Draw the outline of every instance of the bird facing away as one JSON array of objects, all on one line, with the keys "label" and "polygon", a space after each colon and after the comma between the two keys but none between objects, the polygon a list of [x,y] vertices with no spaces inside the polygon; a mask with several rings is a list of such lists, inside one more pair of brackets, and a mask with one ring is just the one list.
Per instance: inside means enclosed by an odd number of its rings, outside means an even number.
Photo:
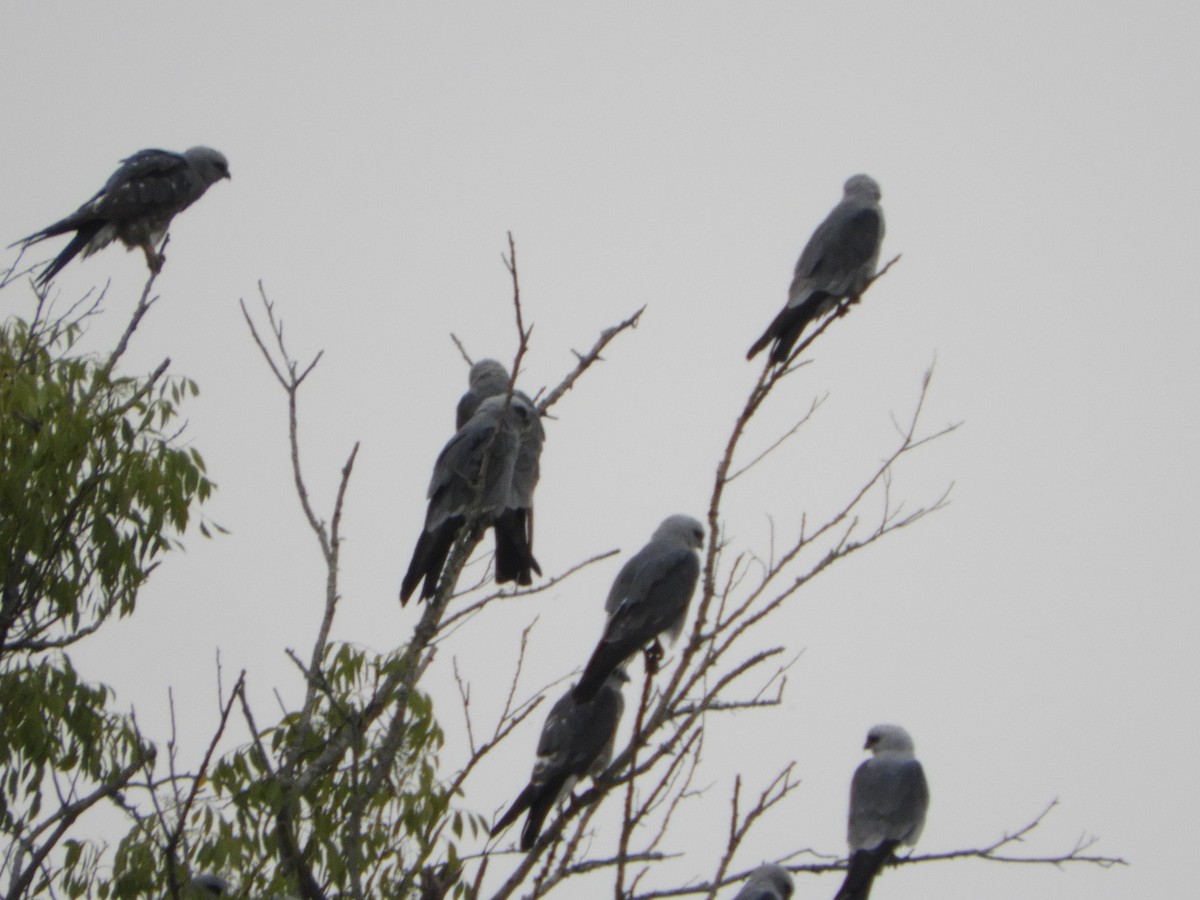
[{"label": "bird facing away", "polygon": [[142,150],[124,159],[102,189],[71,215],[17,242],[24,248],[53,236],[74,232],[72,239],[36,280],[42,288],[72,259],[81,252],[85,258],[119,239],[129,249],[142,248],[151,272],[159,272],[164,261],[155,248],[162,240],[173,217],[199,199],[212,184],[231,177],[227,160],[219,151],[203,146],[191,148],[181,154],[157,149]]},{"label": "bird facing away", "polygon": [[846,878],[834,900],[868,900],[874,877],[891,858],[899,845],[913,846],[918,840],[924,825],[929,802],[929,791],[921,763],[915,758],[913,741],[905,729],[897,725],[881,724],[870,729],[864,747],[874,755],[860,764],[852,778],[848,827],[848,841],[851,853]]},{"label": "bird facing away", "polygon": [[703,546],[704,528],[698,520],[686,515],[673,515],[662,522],[647,545],[625,563],[614,582],[605,604],[609,617],[603,634],[574,691],[575,700],[582,702],[591,699],[610,673],[640,649],[647,648],[647,670],[654,673],[663,652],[657,638],[665,632],[673,641],[679,636],[699,575],[700,565],[697,551]]},{"label": "bird facing away", "polygon": [[[533,520],[533,495],[540,476],[540,459],[545,437],[544,429],[533,402],[522,392],[513,390],[512,405],[525,407],[520,417],[522,428],[509,501],[497,517],[494,531],[496,544],[495,561],[495,581],[500,584],[511,582],[524,586],[532,583],[532,572],[542,573],[532,554]],[[456,411],[456,427],[462,428],[486,398],[508,395],[511,382],[508,371],[501,362],[485,358],[471,366],[468,391],[460,398]]]},{"label": "bird facing away", "polygon": [[529,810],[520,840],[521,851],[528,851],[534,846],[546,817],[559,802],[570,794],[578,780],[585,776],[596,777],[606,769],[612,758],[617,728],[624,708],[622,685],[629,677],[619,668],[611,672],[590,701],[577,703],[570,690],[557,701],[546,719],[537,748],[537,757],[529,783],[490,832],[495,837],[523,812]]},{"label": "bird facing away", "polygon": [[884,221],[880,204],[881,192],[878,184],[864,173],[850,177],[845,183],[843,199],[816,229],[799,257],[789,291],[787,304],[746,354],[750,360],[774,340],[770,361],[777,364],[785,361],[808,323],[833,310],[841,299],[848,297],[856,299],[874,274],[884,233]]},{"label": "bird facing away", "polygon": [[[522,432],[536,413],[527,404],[511,403],[505,395],[486,398],[467,422],[448,442],[437,458],[427,495],[429,503],[423,531],[416,546],[400,592],[401,603],[405,603],[423,579],[422,599],[428,599],[436,594],[442,568],[459,531],[472,515],[480,528],[488,526],[505,529],[496,517],[509,505]],[[540,570],[532,556],[522,534],[506,531],[503,538],[511,547],[517,569]]]},{"label": "bird facing away", "polygon": [[793,876],[784,868],[775,864],[764,864],[752,872],[750,876],[733,900],[790,900],[794,890]]}]

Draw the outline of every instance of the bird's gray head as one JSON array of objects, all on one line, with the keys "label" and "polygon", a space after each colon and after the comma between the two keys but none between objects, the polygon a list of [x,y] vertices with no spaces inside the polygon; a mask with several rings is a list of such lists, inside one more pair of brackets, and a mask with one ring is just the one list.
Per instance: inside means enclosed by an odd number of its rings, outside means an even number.
[{"label": "bird's gray head", "polygon": [[182,154],[206,185],[211,185],[222,179],[231,179],[228,162],[225,156],[217,150],[202,146],[198,146],[189,149]]},{"label": "bird's gray head", "polygon": [[698,550],[703,547],[704,535],[704,526],[696,519],[687,515],[677,514],[669,517],[662,522],[653,535],[653,540],[668,540],[690,548]]},{"label": "bird's gray head", "polygon": [[510,379],[509,374],[505,366],[497,360],[491,359],[484,359],[474,363],[471,367],[469,375],[469,387],[475,388],[484,383],[508,383]]},{"label": "bird's gray head", "polygon": [[794,889],[794,881],[792,875],[784,868],[775,864],[763,864],[752,873],[750,881],[770,885],[778,895],[786,900],[792,896]]},{"label": "bird's gray head", "polygon": [[631,679],[625,669],[624,664],[617,666],[607,677],[606,681],[618,689],[622,687],[624,683],[628,683]]},{"label": "bird's gray head", "polygon": [[914,751],[914,744],[912,738],[903,727],[893,724],[880,724],[870,728],[863,748],[877,754],[883,752],[899,752],[911,755]]},{"label": "bird's gray head", "polygon": [[881,199],[881,190],[877,182],[867,174],[856,174],[847,179],[844,185],[844,193],[846,197],[857,196],[865,196],[877,202]]},{"label": "bird's gray head", "polygon": [[188,883],[189,895],[198,897],[207,896],[222,896],[230,890],[230,884],[225,879],[213,874],[201,874],[191,879]]}]

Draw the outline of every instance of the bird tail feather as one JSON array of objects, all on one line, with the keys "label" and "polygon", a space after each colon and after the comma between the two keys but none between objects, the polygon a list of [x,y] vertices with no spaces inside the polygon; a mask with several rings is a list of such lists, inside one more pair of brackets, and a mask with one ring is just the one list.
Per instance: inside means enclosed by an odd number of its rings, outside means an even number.
[{"label": "bird tail feather", "polygon": [[461,517],[454,517],[442,523],[433,532],[423,531],[417,543],[407,572],[403,580],[400,593],[401,602],[404,606],[423,578],[422,599],[428,599],[436,594],[439,576],[462,521]]},{"label": "bird tail feather", "polygon": [[624,661],[627,655],[612,644],[602,640],[597,646],[572,694],[575,703],[584,703],[592,700],[613,670]]},{"label": "bird tail feather", "polygon": [[523,508],[507,508],[497,518],[494,524],[495,542],[495,581],[501,584],[514,581],[523,586],[532,584],[532,573],[542,574],[540,567],[532,553],[527,522],[527,510]]},{"label": "bird tail feather", "polygon": [[492,828],[490,834],[494,837],[514,822],[524,811],[530,807],[537,795],[537,787],[532,783],[528,784],[510,807]]},{"label": "bird tail feather", "polygon": [[846,877],[834,900],[868,900],[875,876],[892,857],[899,841],[885,841],[876,848],[859,850],[854,853],[850,859]]}]

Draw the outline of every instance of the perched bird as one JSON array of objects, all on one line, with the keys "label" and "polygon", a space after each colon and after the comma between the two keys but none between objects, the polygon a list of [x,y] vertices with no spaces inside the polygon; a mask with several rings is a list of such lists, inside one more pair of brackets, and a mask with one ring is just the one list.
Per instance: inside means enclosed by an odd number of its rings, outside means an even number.
[{"label": "perched bird", "polygon": [[[522,391],[512,391],[512,405],[525,407],[512,413],[519,416],[522,427],[509,500],[496,519],[495,581],[501,584],[514,581],[520,585],[532,584],[532,572],[542,573],[532,554],[533,520],[533,495],[540,476],[540,459],[545,437],[544,429],[533,402]],[[496,360],[484,359],[474,364],[470,369],[468,391],[461,397],[456,409],[456,428],[462,428],[486,398],[508,395],[511,379],[505,366]]]},{"label": "perched bird", "polygon": [[190,879],[187,883],[183,892],[183,896],[197,898],[223,896],[230,891],[231,885],[225,879],[213,874],[201,874]]},{"label": "perched bird", "polygon": [[529,783],[491,831],[493,837],[510,825],[524,810],[528,812],[519,847],[526,852],[534,846],[546,817],[559,802],[570,794],[578,780],[585,776],[596,777],[607,768],[612,757],[616,732],[624,707],[622,685],[629,678],[619,667],[609,674],[591,700],[579,704],[569,691],[557,701],[546,719],[537,748],[537,757]]},{"label": "perched bird", "polygon": [[666,632],[673,641],[681,632],[688,607],[698,579],[700,567],[697,551],[703,546],[704,530],[700,521],[685,515],[673,515],[662,522],[647,545],[625,563],[612,586],[605,605],[609,616],[603,635],[574,690],[575,699],[581,702],[589,700],[612,671],[640,649],[646,648],[648,671],[654,671],[663,653],[657,637]]},{"label": "perched bird", "polygon": [[783,867],[773,864],[764,864],[753,872],[733,900],[790,900],[794,890],[793,876]]},{"label": "perched bird", "polygon": [[516,570],[540,570],[530,552],[523,534],[512,530],[497,518],[510,503],[513,478],[520,447],[521,435],[536,412],[527,404],[511,403],[506,395],[484,399],[473,415],[445,446],[437,458],[427,495],[429,501],[423,531],[416,546],[400,592],[401,603],[405,603],[423,579],[422,598],[427,599],[435,595],[442,568],[456,537],[471,514],[479,527],[493,526],[504,533],[501,539],[510,547]]},{"label": "perched bird", "polygon": [[774,340],[771,359],[775,363],[783,363],[808,323],[833,310],[841,299],[848,297],[856,299],[874,274],[884,233],[884,220],[879,203],[881,196],[879,185],[866,174],[857,174],[845,181],[843,199],[816,229],[801,254],[796,266],[786,305],[746,354],[750,360]]},{"label": "perched bird", "polygon": [[142,150],[125,159],[100,191],[69,216],[17,242],[26,247],[50,237],[74,232],[72,239],[36,280],[43,287],[72,259],[81,252],[85,258],[119,239],[130,249],[141,247],[152,272],[159,272],[164,261],[155,248],[162,240],[173,217],[199,199],[212,184],[231,177],[226,158],[216,150],[202,146],[192,148],[181,154],[157,149]]},{"label": "perched bird", "polygon": [[847,875],[834,900],[867,900],[875,877],[885,863],[892,859],[897,846],[915,844],[923,829],[929,802],[929,791],[921,764],[914,756],[914,743],[905,729],[896,725],[882,724],[870,728],[864,747],[874,754],[860,765],[852,778],[848,827],[848,841],[851,852]]}]

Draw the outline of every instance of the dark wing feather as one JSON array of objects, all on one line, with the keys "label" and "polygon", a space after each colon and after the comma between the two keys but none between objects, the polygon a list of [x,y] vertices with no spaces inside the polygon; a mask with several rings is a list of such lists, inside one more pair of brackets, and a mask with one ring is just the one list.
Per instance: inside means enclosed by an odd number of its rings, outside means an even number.
[{"label": "dark wing feather", "polygon": [[607,627],[574,691],[574,698],[580,702],[591,700],[615,667],[677,623],[685,614],[699,575],[699,560],[691,550],[683,548],[664,549],[651,543],[634,557],[618,577],[618,582],[628,585],[626,595],[612,610]]},{"label": "dark wing feather", "polygon": [[[837,281],[858,270],[872,259],[878,251],[883,225],[881,214],[872,206],[837,215],[831,215],[818,229],[798,262],[794,280],[809,279],[819,281],[824,275]],[[807,259],[809,248],[819,248],[819,252]]]}]

